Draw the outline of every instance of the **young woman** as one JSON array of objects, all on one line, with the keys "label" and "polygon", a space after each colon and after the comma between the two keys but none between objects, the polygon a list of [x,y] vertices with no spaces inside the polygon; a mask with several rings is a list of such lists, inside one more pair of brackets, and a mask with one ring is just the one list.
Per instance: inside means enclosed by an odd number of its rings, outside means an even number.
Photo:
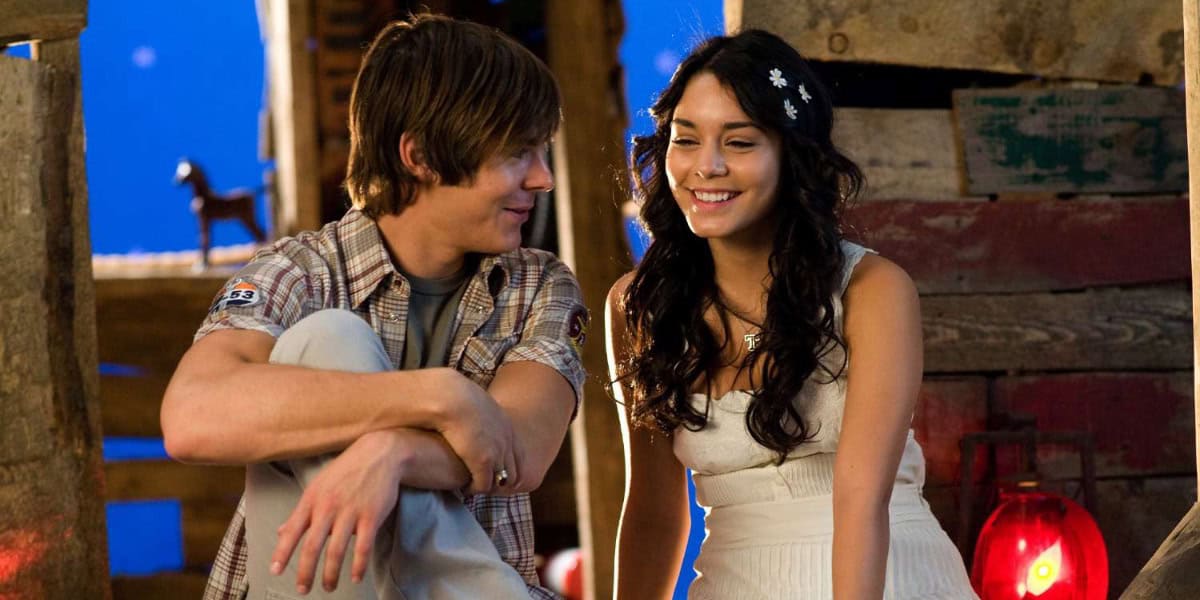
[{"label": "young woman", "polygon": [[861,171],[831,145],[832,109],[829,96],[797,52],[779,38],[761,30],[707,40],[684,60],[654,106],[655,132],[635,140],[633,164],[642,217],[654,240],[636,271],[621,278],[610,291],[606,323],[610,365],[621,405],[627,472],[626,494],[618,542],[616,593],[619,599],[670,597],[689,528],[685,468],[692,469],[698,502],[707,509],[707,533],[690,592],[692,598],[974,599],[961,558],[923,501],[924,460],[909,427],[922,373],[922,337],[917,292],[907,274],[893,263],[841,238],[839,207],[861,187]]}]

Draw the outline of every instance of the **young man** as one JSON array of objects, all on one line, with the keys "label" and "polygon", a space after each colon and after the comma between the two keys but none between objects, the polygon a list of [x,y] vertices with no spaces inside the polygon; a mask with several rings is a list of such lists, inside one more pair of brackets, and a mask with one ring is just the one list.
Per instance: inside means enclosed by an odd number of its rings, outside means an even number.
[{"label": "young man", "polygon": [[529,216],[536,193],[553,187],[544,151],[560,120],[560,92],[547,68],[519,44],[490,28],[440,17],[423,16],[386,26],[367,51],[350,101],[351,148],[347,184],[354,206],[340,221],[280,242],[261,252],[224,287],[170,383],[162,406],[162,425],[169,454],[181,461],[248,465],[245,497],[223,543],[204,598],[281,598],[308,595],[343,598],[459,598],[554,597],[538,585],[533,563],[532,523],[527,492],[537,487],[557,452],[579,401],[583,373],[578,354],[588,319],[576,281],[564,265],[548,253],[520,248],[520,226]]}]

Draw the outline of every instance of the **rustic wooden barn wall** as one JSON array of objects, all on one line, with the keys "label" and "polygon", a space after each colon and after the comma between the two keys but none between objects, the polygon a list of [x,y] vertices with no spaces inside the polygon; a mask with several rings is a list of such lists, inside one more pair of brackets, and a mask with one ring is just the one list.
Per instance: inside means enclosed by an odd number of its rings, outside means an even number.
[{"label": "rustic wooden barn wall", "polygon": [[[1183,95],[1175,86],[1183,76],[1183,24],[1178,0],[1133,3],[1059,0],[980,3],[726,0],[726,28],[763,27],[780,33],[807,55],[852,73],[855,62],[904,66],[913,86],[945,85],[945,74],[911,67],[1016,73],[1038,76],[1013,88],[945,89],[945,103],[923,108],[839,108],[834,141],[864,168],[868,191],[847,213],[847,233],[902,265],[914,278],[922,295],[927,374],[913,425],[928,460],[927,496],[947,531],[956,536],[962,436],[1008,417],[1031,416],[1041,430],[1083,430],[1094,436],[1098,482],[1097,517],[1111,554],[1111,597],[1116,598],[1196,499],[1191,292]],[[977,456],[973,527],[981,524],[996,474],[1020,470],[1014,453],[1002,449],[991,462]],[[1039,465],[1051,488],[1074,493],[1079,458],[1064,448],[1051,446],[1039,449]]]}]

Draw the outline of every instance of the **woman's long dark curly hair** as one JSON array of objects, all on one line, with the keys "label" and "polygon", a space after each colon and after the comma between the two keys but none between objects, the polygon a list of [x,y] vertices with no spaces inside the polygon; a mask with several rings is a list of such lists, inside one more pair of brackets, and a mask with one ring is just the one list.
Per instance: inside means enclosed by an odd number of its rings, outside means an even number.
[{"label": "woman's long dark curly hair", "polygon": [[[621,301],[632,345],[630,359],[618,367],[617,379],[629,381],[633,392],[631,414],[635,424],[671,434],[679,425],[695,431],[707,424],[707,410],[701,413],[688,401],[697,381],[712,381],[729,335],[728,314],[715,283],[713,259],[706,241],[691,232],[667,182],[665,161],[673,115],[687,85],[698,73],[711,73],[735,95],[743,112],[762,129],[778,133],[782,141],[780,176],[772,219],[777,223],[769,265],[771,279],[760,342],[745,358],[755,390],[746,415],[747,428],[757,442],[778,453],[778,461],[814,434],[793,403],[805,382],[819,370],[834,381],[845,367],[845,344],[834,321],[833,297],[839,285],[845,258],[841,248],[840,210],[842,203],[859,192],[863,179],[859,168],[832,145],[833,112],[829,94],[796,50],[775,35],[761,30],[748,30],[733,36],[709,38],[683,61],[651,109],[656,126],[653,135],[635,137],[631,160],[635,194],[642,203],[640,217],[654,238]],[[705,322],[707,309],[715,307],[725,330],[720,339]],[[788,84],[777,88],[770,74],[776,68]],[[784,109],[785,99],[797,110],[793,120]]]}]

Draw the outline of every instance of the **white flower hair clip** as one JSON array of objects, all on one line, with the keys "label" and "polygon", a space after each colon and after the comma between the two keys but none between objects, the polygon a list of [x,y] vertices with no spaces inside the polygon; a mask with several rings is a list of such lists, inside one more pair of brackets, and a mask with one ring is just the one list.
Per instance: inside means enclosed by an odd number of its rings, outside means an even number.
[{"label": "white flower hair clip", "polygon": [[772,84],[778,88],[785,88],[788,84],[786,79],[782,75],[781,69],[774,68],[769,71],[769,77]]},{"label": "white flower hair clip", "polygon": [[788,99],[784,99],[784,108],[787,115],[790,119],[795,120],[797,117],[797,112],[796,108],[792,105]]},{"label": "white flower hair clip", "polygon": [[801,98],[805,103],[809,103],[811,101],[812,97],[807,90],[804,84],[802,82],[798,88]]}]

